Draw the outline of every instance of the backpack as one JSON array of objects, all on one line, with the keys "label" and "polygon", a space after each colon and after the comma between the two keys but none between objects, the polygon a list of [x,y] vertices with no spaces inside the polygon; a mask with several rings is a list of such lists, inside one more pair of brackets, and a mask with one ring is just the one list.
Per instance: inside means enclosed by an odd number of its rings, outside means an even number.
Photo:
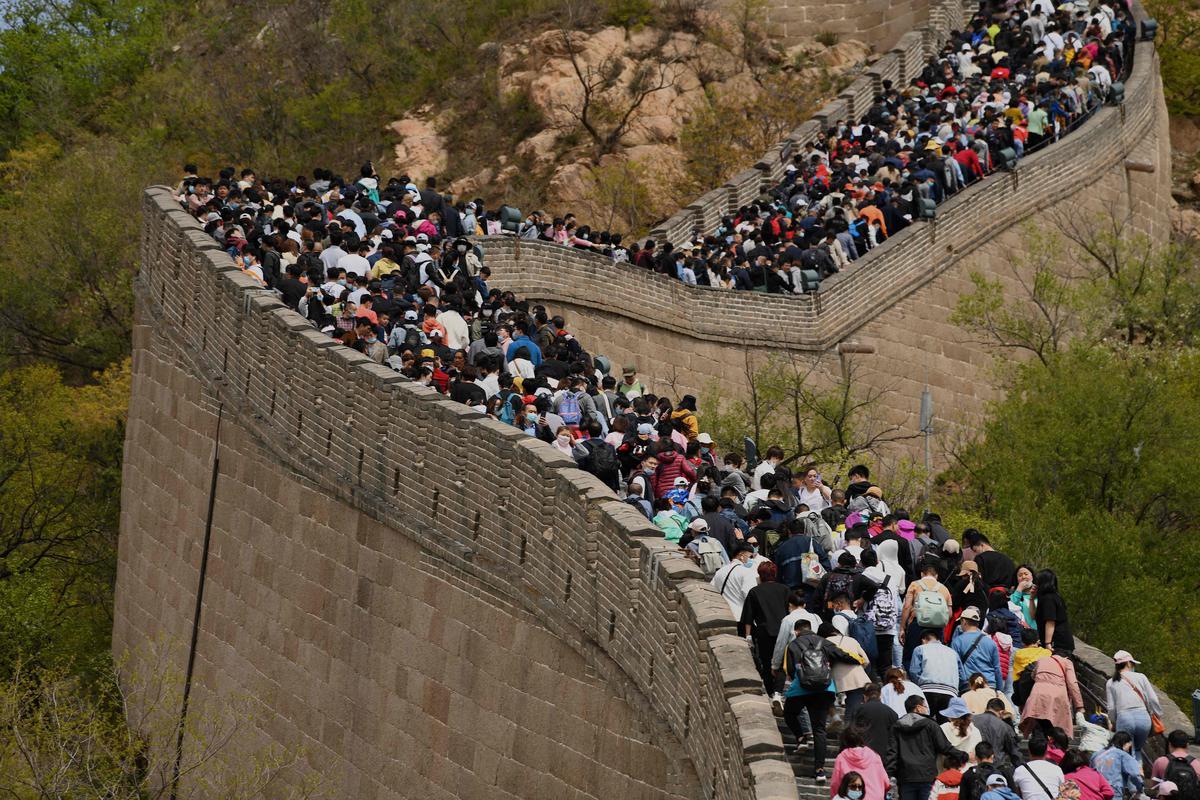
[{"label": "backpack", "polygon": [[590,457],[591,471],[597,475],[609,475],[616,474],[619,470],[619,463],[615,449],[605,442],[598,440],[596,445],[591,448]]},{"label": "backpack", "polygon": [[1036,672],[1036,663],[1028,665],[1020,675],[1014,682],[1012,700],[1014,704],[1019,708],[1024,706],[1033,688],[1035,681],[1034,677]]},{"label": "backpack", "polygon": [[723,547],[718,541],[705,535],[694,540],[699,564],[706,578],[711,577],[718,570],[727,563]]},{"label": "backpack", "polygon": [[943,628],[950,622],[950,609],[941,593],[935,589],[929,589],[921,584],[914,603],[915,614],[918,625],[923,628]]},{"label": "backpack", "polygon": [[823,648],[823,639],[816,639],[816,646],[805,646],[800,639],[795,639],[788,646],[788,651],[792,656],[795,667],[795,678],[802,688],[814,691],[827,691],[832,677],[832,668]]},{"label": "backpack", "polygon": [[1177,796],[1186,800],[1194,800],[1200,796],[1200,782],[1197,778],[1193,766],[1194,756],[1180,757],[1168,754],[1168,760],[1162,780],[1175,783],[1178,788]]},{"label": "backpack", "polygon": [[622,501],[632,506],[642,515],[648,520],[653,520],[653,515],[647,511],[649,504],[639,495],[629,495]]},{"label": "backpack", "polygon": [[[873,662],[877,657],[878,653],[874,623],[864,614],[848,617],[848,635],[855,639],[866,653],[869,662]],[[845,616],[849,612],[841,612]]]},{"label": "backpack", "polygon": [[875,632],[886,635],[895,629],[899,618],[895,592],[889,588],[890,575],[885,575],[885,579],[876,592],[868,606],[868,616],[874,622]]},{"label": "backpack", "polygon": [[567,391],[563,395],[560,401],[558,412],[559,416],[563,419],[564,424],[571,426],[577,426],[581,420],[581,413],[578,396],[573,392]]},{"label": "backpack", "polygon": [[803,529],[804,533],[814,540],[824,545],[832,540],[832,530],[823,517],[817,512],[813,511],[809,511],[800,518],[803,524]]},{"label": "backpack", "polygon": [[825,602],[827,606],[833,598],[840,594],[845,594],[852,602],[854,598],[852,591],[854,580],[857,576],[856,574],[849,574],[836,571],[831,571],[828,575],[828,579],[825,591]]},{"label": "backpack", "polygon": [[515,394],[513,391],[501,392],[501,403],[499,409],[498,418],[502,423],[510,425],[514,424],[515,420],[516,412],[511,401]]}]

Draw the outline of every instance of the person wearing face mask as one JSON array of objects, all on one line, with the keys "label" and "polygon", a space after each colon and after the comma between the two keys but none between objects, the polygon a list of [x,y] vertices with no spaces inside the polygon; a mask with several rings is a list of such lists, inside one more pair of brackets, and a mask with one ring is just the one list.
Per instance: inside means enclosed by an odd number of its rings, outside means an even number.
[{"label": "person wearing face mask", "polygon": [[554,448],[564,455],[576,459],[580,458],[587,455],[587,451],[581,445],[576,442],[574,435],[570,428],[564,425],[558,428],[555,433],[555,438],[553,444]]},{"label": "person wearing face mask", "polygon": [[862,729],[856,726],[845,728],[841,738],[841,749],[835,761],[831,781],[831,790],[836,789],[836,796],[848,800],[883,800],[889,788],[889,779],[882,760],[876,752],[866,745]]},{"label": "person wearing face mask", "polygon": [[753,549],[750,545],[743,543],[734,547],[730,562],[716,571],[710,583],[713,589],[718,591],[727,602],[733,614],[734,621],[742,618],[743,606],[750,589],[758,584],[757,564],[766,560],[756,556]]}]

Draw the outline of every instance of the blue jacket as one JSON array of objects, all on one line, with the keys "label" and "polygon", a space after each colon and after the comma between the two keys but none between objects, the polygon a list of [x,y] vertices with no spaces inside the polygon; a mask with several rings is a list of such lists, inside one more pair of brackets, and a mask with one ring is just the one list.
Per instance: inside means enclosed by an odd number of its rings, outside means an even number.
[{"label": "blue jacket", "polygon": [[[794,589],[806,586],[803,579],[802,556],[809,551],[810,537],[806,535],[795,535],[789,537],[778,545],[772,557],[779,570],[779,580]],[[820,543],[813,541],[812,548],[825,570],[829,570],[829,557]]]},{"label": "blue jacket", "polygon": [[957,696],[960,677],[960,661],[957,653],[940,642],[919,645],[913,652],[909,671],[911,679],[923,689]]},{"label": "blue jacket", "polygon": [[[977,672],[983,675],[994,689],[1004,686],[1000,664],[999,651],[991,637],[981,631],[964,632],[960,630],[955,632],[950,647],[958,654],[960,661],[959,673],[960,677],[960,691],[968,688],[967,677]],[[975,644],[978,639],[979,643],[964,661],[964,656]]]},{"label": "blue jacket", "polygon": [[514,337],[506,352],[506,360],[511,362],[514,358],[519,348],[524,347],[529,351],[531,363],[536,367],[541,364],[543,356],[539,346],[529,336]]}]

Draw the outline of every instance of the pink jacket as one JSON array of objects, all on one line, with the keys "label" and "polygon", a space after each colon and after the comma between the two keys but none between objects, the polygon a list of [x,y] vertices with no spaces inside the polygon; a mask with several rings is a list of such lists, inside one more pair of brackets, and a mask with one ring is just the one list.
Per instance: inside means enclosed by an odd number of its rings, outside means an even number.
[{"label": "pink jacket", "polygon": [[864,800],[883,800],[889,787],[889,779],[881,759],[877,753],[868,747],[847,748],[839,753],[835,761],[834,768],[830,783],[830,797],[836,796],[844,776],[850,772],[858,772],[864,779]]},{"label": "pink jacket", "polygon": [[1097,771],[1088,766],[1084,766],[1065,776],[1068,780],[1073,780],[1081,789],[1081,800],[1111,800],[1114,796],[1114,790],[1105,778]]}]

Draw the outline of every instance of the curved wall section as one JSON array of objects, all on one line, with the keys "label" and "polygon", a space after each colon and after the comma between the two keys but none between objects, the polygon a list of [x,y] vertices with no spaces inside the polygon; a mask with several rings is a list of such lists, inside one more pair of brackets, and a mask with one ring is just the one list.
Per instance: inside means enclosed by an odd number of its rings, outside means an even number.
[{"label": "curved wall section", "polygon": [[496,283],[563,313],[574,331],[617,364],[635,361],[649,379],[672,380],[676,392],[699,392],[715,384],[730,394],[745,391],[746,359],[784,350],[820,360],[826,377],[840,369],[836,346],[849,338],[875,347],[875,355],[859,356],[861,379],[885,391],[880,420],[917,434],[920,396],[927,380],[933,393],[938,435],[978,423],[987,402],[998,397],[991,384],[992,352],[949,321],[958,297],[972,290],[970,274],[977,271],[1021,294],[1022,256],[1029,253],[1025,223],[1052,224],[1059,213],[1079,219],[1116,213],[1128,230],[1162,241],[1169,236],[1170,154],[1166,112],[1155,51],[1149,43],[1140,43],[1123,108],[1108,107],[1057,144],[1022,160],[1016,172],[996,174],[940,204],[935,222],[915,224],[896,235],[847,270],[822,283],[820,294],[795,297],[694,287],[588,253],[547,244],[495,237],[482,240]]},{"label": "curved wall section", "polygon": [[[796,789],[771,710],[727,607],[637,514],[549,447],[424,389],[324,337],[267,293],[253,287],[162,187],[146,191],[134,350],[134,385],[127,436],[113,651],[135,656],[123,669],[138,670],[139,645],[149,639],[170,643],[172,662],[182,670],[188,656],[210,500],[213,512],[204,599],[197,640],[193,698],[235,695],[254,698],[260,713],[225,754],[234,759],[267,741],[304,749],[306,767],[327,777],[333,796],[367,798],[795,798]],[[219,459],[215,491],[209,496],[214,453]]]}]

